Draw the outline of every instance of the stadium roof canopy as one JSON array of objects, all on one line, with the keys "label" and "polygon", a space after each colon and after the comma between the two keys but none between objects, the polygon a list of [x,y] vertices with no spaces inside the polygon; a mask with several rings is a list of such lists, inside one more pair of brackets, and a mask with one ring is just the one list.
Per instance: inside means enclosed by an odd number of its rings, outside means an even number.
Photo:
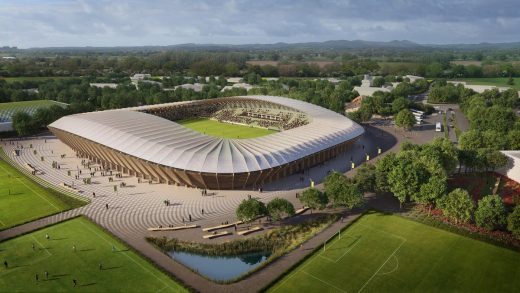
[{"label": "stadium roof canopy", "polygon": [[242,96],[225,99],[251,99],[283,105],[305,113],[310,117],[308,124],[273,134],[249,139],[229,139],[210,136],[192,130],[166,119],[138,111],[153,107],[161,107],[178,104],[185,104],[185,102],[94,112],[66,116],[54,122],[50,126],[79,136],[123,153],[165,166],[198,172],[217,173],[243,173],[263,170],[280,166],[353,139],[363,134],[364,129],[346,117],[321,107],[306,102],[282,97],[268,96]]}]

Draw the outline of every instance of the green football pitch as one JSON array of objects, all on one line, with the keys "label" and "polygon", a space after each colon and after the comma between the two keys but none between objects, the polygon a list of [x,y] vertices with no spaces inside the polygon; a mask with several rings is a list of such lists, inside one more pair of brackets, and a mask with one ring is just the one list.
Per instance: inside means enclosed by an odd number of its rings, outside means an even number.
[{"label": "green football pitch", "polygon": [[364,216],[350,227],[332,239],[301,264],[295,268],[270,288],[269,292],[447,292],[517,292],[520,287],[520,252],[510,250],[448,232],[396,216],[373,213]]},{"label": "green football pitch", "polygon": [[0,160],[0,230],[52,214],[85,204],[83,202],[70,198],[66,198],[62,195],[67,201],[62,200],[55,195],[54,191],[49,190],[37,184],[23,175],[17,170],[1,159]]},{"label": "green football pitch", "polygon": [[260,128],[246,126],[227,123],[220,122],[204,118],[198,118],[194,119],[189,119],[178,121],[176,122],[186,127],[201,133],[212,136],[225,138],[242,139],[258,137],[268,135],[276,132],[277,131]]},{"label": "green football pitch", "polygon": [[[0,242],[0,292],[71,292],[76,291],[91,292],[186,292],[185,289],[149,263],[145,259],[128,249],[125,245],[84,218],[76,218],[41,230],[2,242]],[[73,280],[77,280],[77,286],[73,289]],[[8,269],[3,265],[4,260],[8,262]],[[36,282],[36,273],[40,279]],[[46,233],[50,238],[46,239]]]}]

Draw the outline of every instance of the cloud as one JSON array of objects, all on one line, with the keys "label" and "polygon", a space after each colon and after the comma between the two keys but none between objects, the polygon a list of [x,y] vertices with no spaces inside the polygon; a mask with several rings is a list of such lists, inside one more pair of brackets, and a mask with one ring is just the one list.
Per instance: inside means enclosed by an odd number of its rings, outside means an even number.
[{"label": "cloud", "polygon": [[127,1],[105,0],[3,0],[0,4],[0,45],[25,47],[58,46],[106,46],[165,45],[183,43],[262,43],[320,41],[335,39],[360,39],[382,41],[405,39],[422,43],[499,42],[518,41],[520,36],[518,29],[520,22],[520,2],[513,0],[437,0],[322,0],[226,0],[222,1],[206,0],[134,0]]}]

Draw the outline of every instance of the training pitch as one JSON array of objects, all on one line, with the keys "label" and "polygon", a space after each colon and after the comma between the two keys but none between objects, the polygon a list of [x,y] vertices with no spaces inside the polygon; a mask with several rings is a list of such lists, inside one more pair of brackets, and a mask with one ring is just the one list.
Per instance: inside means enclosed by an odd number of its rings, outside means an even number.
[{"label": "training pitch", "polygon": [[70,198],[66,198],[67,203],[56,196],[54,191],[49,190],[37,184],[23,175],[17,170],[1,159],[0,160],[0,230],[4,229],[49,215],[57,213],[84,204],[83,202]]},{"label": "training pitch", "polygon": [[[0,291],[7,292],[70,292],[74,291],[93,292],[186,292],[182,287],[113,237],[105,232],[85,218],[77,218],[25,235],[5,241],[0,243]],[[73,289],[73,279],[77,280],[77,285]],[[4,260],[8,262],[8,269],[3,264]],[[37,273],[39,281],[35,281]],[[51,239],[46,239],[46,233]]]},{"label": "training pitch", "polygon": [[268,135],[276,132],[277,131],[260,128],[246,126],[227,123],[220,122],[204,118],[198,118],[194,119],[189,119],[178,121],[176,122],[186,127],[201,133],[212,136],[225,138],[240,139],[253,138]]},{"label": "training pitch", "polygon": [[520,253],[448,232],[396,216],[373,213],[365,216],[331,240],[317,251],[307,260],[295,268],[270,288],[269,292],[447,292],[517,292],[520,287]]}]

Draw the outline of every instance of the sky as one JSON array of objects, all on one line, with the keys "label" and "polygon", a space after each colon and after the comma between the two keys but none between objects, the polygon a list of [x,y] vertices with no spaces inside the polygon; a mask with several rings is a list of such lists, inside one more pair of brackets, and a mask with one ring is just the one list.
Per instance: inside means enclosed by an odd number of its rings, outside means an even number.
[{"label": "sky", "polygon": [[360,40],[378,41],[407,40],[424,44],[499,42],[511,42],[520,41],[520,0],[298,0],[69,0],[0,0],[0,46],[16,46],[20,48],[72,46],[123,46],[168,45],[188,43],[240,44],[285,42],[289,43],[334,40]]}]

